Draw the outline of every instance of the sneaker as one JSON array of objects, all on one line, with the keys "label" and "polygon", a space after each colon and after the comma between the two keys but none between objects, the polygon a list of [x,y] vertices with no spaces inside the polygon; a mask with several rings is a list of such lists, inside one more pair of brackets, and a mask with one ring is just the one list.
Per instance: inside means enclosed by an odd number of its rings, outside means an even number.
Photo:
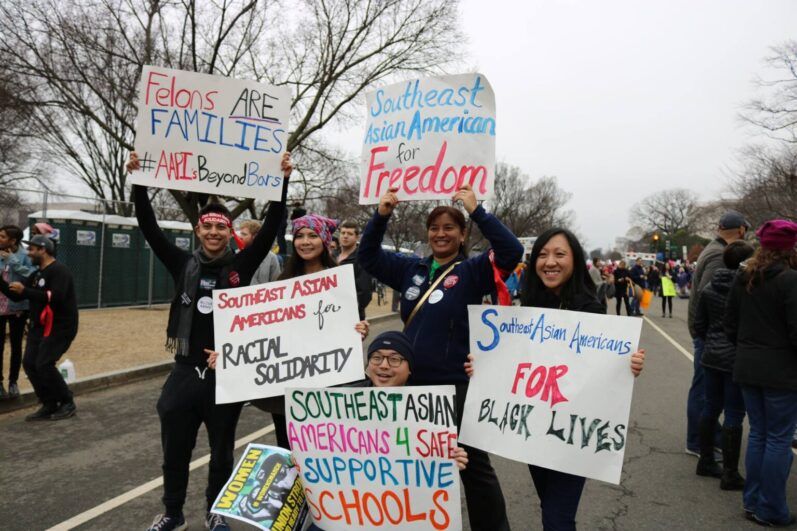
[{"label": "sneaker", "polygon": [[59,408],[53,405],[42,405],[37,411],[25,417],[25,421],[32,421],[49,420],[50,416]]},{"label": "sneaker", "polygon": [[151,526],[150,526],[147,531],[182,531],[187,529],[187,525],[184,517],[181,512],[179,517],[163,515],[157,515]]},{"label": "sneaker", "polygon": [[205,526],[208,530],[213,531],[230,531],[230,528],[224,517],[220,515],[212,513],[208,513],[205,522]]},{"label": "sneaker", "polygon": [[20,392],[18,386],[16,382],[13,382],[9,384],[8,393],[8,398],[11,399],[15,399],[19,398],[20,394]]},{"label": "sneaker", "polygon": [[63,403],[63,404],[55,411],[50,415],[49,420],[60,420],[68,418],[72,416],[76,413],[76,407],[73,401]]},{"label": "sneaker", "polygon": [[684,452],[688,455],[700,458],[700,454],[699,450],[693,450],[687,447]]},{"label": "sneaker", "polygon": [[5,389],[3,384],[1,380],[0,382],[0,400],[4,400],[9,398],[8,394]]},{"label": "sneaker", "polygon": [[[716,463],[722,463],[722,453],[720,449],[715,448],[714,453],[714,458]],[[693,450],[687,447],[684,452],[688,455],[700,458],[700,454],[699,450]]]},{"label": "sneaker", "polygon": [[790,515],[785,522],[772,522],[761,519],[753,513],[753,521],[761,526],[777,528],[780,527],[789,527],[795,524],[797,520],[794,515]]}]

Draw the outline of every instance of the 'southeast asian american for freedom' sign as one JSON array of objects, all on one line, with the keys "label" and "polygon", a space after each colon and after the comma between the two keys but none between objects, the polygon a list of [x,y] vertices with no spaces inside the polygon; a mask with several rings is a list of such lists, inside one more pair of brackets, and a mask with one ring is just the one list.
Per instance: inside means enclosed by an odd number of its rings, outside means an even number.
[{"label": "'southeast asian american for freedom' sign", "polygon": [[397,187],[399,200],[449,199],[462,184],[470,184],[479,199],[489,198],[493,195],[495,175],[495,98],[492,88],[484,75],[477,73],[424,78],[402,82],[378,89],[367,95],[367,123],[361,158],[360,204],[376,204],[389,187]]}]

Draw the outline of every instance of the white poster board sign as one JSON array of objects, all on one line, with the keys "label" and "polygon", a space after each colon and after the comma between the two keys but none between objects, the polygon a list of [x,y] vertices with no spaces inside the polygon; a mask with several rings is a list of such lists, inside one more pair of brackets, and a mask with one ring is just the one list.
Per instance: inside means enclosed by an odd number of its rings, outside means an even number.
[{"label": "white poster board sign", "polygon": [[249,197],[266,200],[281,199],[284,180],[280,165],[282,154],[286,151],[290,108],[289,89],[251,81],[145,65],[142,71],[139,93],[135,146],[142,167],[130,176],[134,184],[238,197]]},{"label": "white poster board sign", "polygon": [[454,386],[420,387],[306,389],[290,389],[286,395],[289,440],[300,474],[310,514],[318,526],[326,531],[389,529],[414,530],[458,530],[462,528],[458,469],[450,453],[457,445]]},{"label": "white poster board sign", "polygon": [[353,265],[346,265],[292,279],[251,286],[213,291],[212,307],[214,314],[215,349],[219,354],[216,370],[216,403],[228,403],[284,395],[286,388],[301,385],[326,386],[342,384],[362,379],[364,372],[361,335],[354,328],[359,321]]},{"label": "white poster board sign", "polygon": [[462,184],[470,184],[480,200],[493,195],[495,175],[495,96],[485,76],[477,73],[424,78],[398,83],[373,91],[367,95],[367,122],[361,161],[360,204],[376,204],[389,187],[398,187],[399,200],[449,199]]},{"label": "white poster board sign", "polygon": [[564,472],[619,484],[628,432],[628,423],[634,379],[630,369],[630,355],[637,350],[642,324],[641,319],[548,309],[506,306],[469,306],[470,342],[474,359],[474,374],[469,386],[461,427],[461,441],[507,458]]}]

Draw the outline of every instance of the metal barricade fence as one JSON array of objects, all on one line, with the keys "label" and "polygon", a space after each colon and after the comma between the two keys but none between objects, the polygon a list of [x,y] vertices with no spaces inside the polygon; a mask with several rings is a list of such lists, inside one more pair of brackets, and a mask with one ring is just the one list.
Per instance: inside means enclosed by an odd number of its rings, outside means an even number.
[{"label": "metal barricade fence", "polygon": [[[74,278],[78,304],[80,308],[143,305],[150,305],[172,301],[174,289],[170,274],[155,257],[137,226],[132,203],[44,191],[17,189],[21,202],[13,213],[8,206],[2,214],[3,222],[17,224],[25,231],[25,238],[29,238],[36,222],[45,222],[53,227],[57,259],[70,268]],[[169,240],[184,249],[193,251],[195,243],[191,226],[188,222],[159,219],[159,224]]]}]

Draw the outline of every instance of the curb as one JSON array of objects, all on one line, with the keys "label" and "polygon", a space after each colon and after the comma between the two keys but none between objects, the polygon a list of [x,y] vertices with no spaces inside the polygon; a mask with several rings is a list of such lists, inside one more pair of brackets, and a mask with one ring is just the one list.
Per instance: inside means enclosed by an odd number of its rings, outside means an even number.
[{"label": "curb", "polygon": [[[170,360],[131,368],[118,371],[108,372],[84,378],[80,378],[69,386],[73,394],[77,395],[135,382],[141,380],[169,372],[174,365],[174,361]],[[25,391],[18,399],[0,401],[0,415],[36,405],[38,400],[33,391]],[[368,319],[371,324],[389,320],[397,316],[397,313],[388,313]]]},{"label": "curb", "polygon": [[[145,365],[123,370],[104,373],[79,379],[69,386],[74,395],[78,395],[107,388],[130,383],[169,372],[174,365],[174,361],[166,361]],[[36,405],[38,400],[33,391],[26,391],[17,399],[0,401],[0,415],[28,407]]]}]

